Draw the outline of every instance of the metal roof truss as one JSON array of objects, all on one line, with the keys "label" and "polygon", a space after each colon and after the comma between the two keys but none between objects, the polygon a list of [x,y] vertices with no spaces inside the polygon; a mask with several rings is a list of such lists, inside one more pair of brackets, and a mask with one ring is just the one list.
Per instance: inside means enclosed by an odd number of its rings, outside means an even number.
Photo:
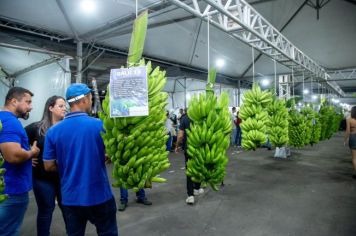
[{"label": "metal roof truss", "polygon": [[[178,6],[186,10],[192,14],[206,21],[209,18],[211,24],[234,37],[272,58],[281,64],[294,69],[294,71],[301,71],[306,70],[310,72],[316,77],[327,81],[329,77],[325,70],[295,46],[250,5],[243,0],[204,0],[200,1],[196,0],[169,0]],[[330,87],[337,93],[344,97],[344,93],[338,85],[327,82]]]}]

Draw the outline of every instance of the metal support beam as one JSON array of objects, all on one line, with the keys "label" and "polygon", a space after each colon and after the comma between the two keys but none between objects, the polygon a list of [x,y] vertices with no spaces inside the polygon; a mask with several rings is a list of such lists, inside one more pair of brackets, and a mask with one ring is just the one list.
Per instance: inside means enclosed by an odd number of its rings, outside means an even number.
[{"label": "metal support beam", "polygon": [[[269,22],[244,0],[226,1],[202,0],[207,4],[201,9],[199,8],[203,5],[195,4],[197,0],[182,1],[184,0],[170,0],[170,1],[194,15],[206,21],[209,15],[210,23],[214,26],[250,46],[255,48],[264,54],[274,59],[278,62],[288,67],[292,65],[284,63],[286,59],[289,59],[305,70],[309,71],[317,77],[325,80],[329,77],[325,70],[295,46],[274,27]],[[343,96],[344,94],[340,87],[334,85],[328,84],[334,91]],[[260,39],[261,41],[257,43],[250,43],[251,40]],[[272,47],[272,49],[267,51],[261,48]],[[242,29],[237,32],[236,29]]]},{"label": "metal support beam", "polygon": [[83,57],[82,52],[82,42],[80,41],[78,42],[77,43],[77,68],[76,83],[81,83],[82,81],[82,55]]},{"label": "metal support beam", "polygon": [[31,26],[25,23],[16,21],[15,23],[12,19],[10,19],[2,16],[1,18],[0,16],[0,27],[6,28],[35,35],[44,37],[49,38],[52,40],[55,40],[59,42],[61,41],[65,41],[70,39],[72,38],[58,33],[49,32],[41,28],[37,27]]},{"label": "metal support beam", "polygon": [[4,74],[6,76],[4,77],[8,77],[11,75],[6,71],[4,70],[2,66],[0,66],[0,72]]},{"label": "metal support beam", "polygon": [[11,86],[11,81],[8,80],[2,77],[0,77],[0,82],[4,84],[6,87],[10,88]]},{"label": "metal support beam", "polygon": [[[105,34],[101,35],[94,39],[97,41],[102,41],[113,37],[120,36],[124,35],[129,34],[133,31],[132,30],[133,25],[132,24],[130,25],[125,25],[125,26],[115,30],[116,31],[111,31]],[[153,23],[149,23],[147,27],[149,29],[151,29],[177,23],[193,19],[197,18],[194,16],[186,16],[188,17],[184,17],[175,19],[170,19],[165,21]]]},{"label": "metal support beam", "polygon": [[[281,33],[290,23],[299,13],[306,4],[307,4],[308,0],[305,0],[301,5],[294,13],[289,19],[283,26],[280,30]],[[260,59],[263,54],[261,53],[259,54],[258,54],[253,63],[250,64],[245,70],[242,74],[241,77],[244,77],[251,68],[253,64],[257,64],[255,63]],[[283,59],[279,60],[280,63],[293,61],[291,59],[287,58],[288,59]],[[255,40],[251,40],[250,43],[259,42],[262,40],[260,39],[253,39]]]},{"label": "metal support beam", "polygon": [[330,76],[330,80],[331,79],[336,81],[341,80],[356,79],[356,68],[352,68],[348,69],[338,70],[328,71],[328,72]]},{"label": "metal support beam", "polygon": [[[132,25],[132,23],[135,19],[136,17],[135,13],[129,13],[129,14],[123,17],[115,19],[110,22],[106,23],[106,24],[95,29],[89,31],[79,36],[80,38],[87,39],[95,39],[100,35],[104,33],[112,32],[114,30],[116,31],[118,27],[125,25]],[[153,15],[157,14],[160,10],[165,9],[171,6],[172,6],[172,4],[168,2],[164,1],[159,1],[145,7],[139,10],[142,11],[147,9],[154,14],[150,14],[150,18]]]},{"label": "metal support beam", "polygon": [[238,100],[237,104],[240,108],[241,91],[241,82],[242,81],[238,80],[238,89],[237,87],[238,91],[238,99],[236,100]]},{"label": "metal support beam", "polygon": [[33,48],[20,46],[4,43],[0,43],[0,47],[13,48],[13,49],[24,50],[24,51],[40,53],[45,54],[59,56],[63,57],[67,55],[66,54],[52,51],[47,50],[43,49]]},{"label": "metal support beam", "polygon": [[187,78],[185,76],[184,78],[184,104],[186,109],[187,107],[187,87],[186,82]]},{"label": "metal support beam", "polygon": [[83,74],[88,68],[89,70],[90,66],[94,64],[105,52],[105,50],[103,50],[98,54],[100,55],[98,55],[85,67],[82,71]]},{"label": "metal support beam", "polygon": [[191,65],[195,54],[197,44],[199,36],[201,30],[202,22],[204,21],[200,20],[198,28],[195,33],[194,38],[194,43],[193,47],[191,51],[191,54],[189,60],[189,65]]},{"label": "metal support beam", "polygon": [[18,71],[13,74],[9,76],[15,78],[23,74],[31,71],[42,67],[53,63],[61,60],[61,58],[57,57],[54,57],[50,58],[35,64],[28,67],[19,71]]},{"label": "metal support beam", "polygon": [[65,19],[65,20],[69,27],[75,37],[75,39],[79,40],[78,34],[75,29],[72,23],[69,18],[68,14],[67,14],[61,1],[62,0],[56,0],[56,2]]}]

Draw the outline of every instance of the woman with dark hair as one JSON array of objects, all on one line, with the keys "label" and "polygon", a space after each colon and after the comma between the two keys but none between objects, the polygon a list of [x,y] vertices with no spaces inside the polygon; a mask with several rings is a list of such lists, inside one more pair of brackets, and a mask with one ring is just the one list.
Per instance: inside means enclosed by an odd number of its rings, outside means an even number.
[{"label": "woman with dark hair", "polygon": [[46,102],[43,114],[41,121],[30,124],[25,128],[31,145],[35,141],[37,141],[37,145],[40,150],[37,160],[32,160],[33,172],[33,189],[38,208],[37,219],[37,236],[50,235],[50,228],[53,212],[55,208],[55,202],[56,196],[60,209],[61,207],[61,199],[59,175],[57,172],[46,172],[44,168],[43,157],[43,152],[45,137],[47,130],[64,118],[66,110],[66,104],[64,98],[59,96],[51,96]]},{"label": "woman with dark hair", "polygon": [[351,117],[346,120],[346,130],[344,140],[344,145],[346,145],[348,139],[349,143],[349,146],[351,150],[352,154],[352,159],[353,165],[355,172],[353,176],[353,178],[355,178],[356,180],[356,106],[353,106],[351,110]]}]

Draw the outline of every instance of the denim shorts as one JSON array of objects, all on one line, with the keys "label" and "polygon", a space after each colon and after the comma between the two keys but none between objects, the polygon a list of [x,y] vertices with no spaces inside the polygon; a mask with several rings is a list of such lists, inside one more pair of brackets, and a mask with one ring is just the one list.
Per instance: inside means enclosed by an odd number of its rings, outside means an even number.
[{"label": "denim shorts", "polygon": [[350,134],[349,139],[349,145],[350,149],[356,149],[356,133],[352,133],[354,134]]}]

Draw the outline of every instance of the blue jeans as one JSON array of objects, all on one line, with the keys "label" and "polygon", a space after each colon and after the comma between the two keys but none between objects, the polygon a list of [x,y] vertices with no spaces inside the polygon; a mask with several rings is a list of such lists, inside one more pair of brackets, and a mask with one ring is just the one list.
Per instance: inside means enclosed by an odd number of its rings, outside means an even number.
[{"label": "blue jeans", "polygon": [[92,206],[67,206],[63,205],[62,210],[67,223],[66,226],[67,236],[84,236],[87,222],[88,221],[95,225],[98,236],[118,236],[118,230],[116,216],[116,212],[117,210],[115,200],[116,199],[112,198],[104,203]]},{"label": "blue jeans", "polygon": [[38,179],[39,178],[33,178],[33,189],[36,201],[38,207],[37,218],[37,236],[45,236],[50,235],[50,227],[52,219],[52,215],[55,208],[55,200],[57,196],[58,206],[62,209],[61,203],[61,199],[60,184],[54,181]]},{"label": "blue jeans", "polygon": [[171,151],[172,147],[172,137],[171,132],[168,132],[168,135],[169,137],[166,144],[166,151]]},{"label": "blue jeans", "polygon": [[[123,188],[120,188],[120,201],[121,203],[125,203],[125,205],[128,201],[128,190]],[[144,189],[140,189],[137,193],[136,191],[136,196],[138,200],[144,200],[145,198],[145,193]]]},{"label": "blue jeans", "polygon": [[240,126],[236,126],[236,134],[235,143],[237,146],[241,146],[242,135],[242,131]]},{"label": "blue jeans", "polygon": [[231,145],[236,145],[237,144],[236,139],[237,136],[235,135],[237,134],[236,131],[237,131],[235,127],[234,127],[232,131],[231,138]]},{"label": "blue jeans", "polygon": [[8,199],[1,203],[0,204],[0,236],[18,236],[20,228],[24,218],[25,213],[27,209],[29,201],[29,196],[27,192],[23,194],[15,195],[10,195]]}]

